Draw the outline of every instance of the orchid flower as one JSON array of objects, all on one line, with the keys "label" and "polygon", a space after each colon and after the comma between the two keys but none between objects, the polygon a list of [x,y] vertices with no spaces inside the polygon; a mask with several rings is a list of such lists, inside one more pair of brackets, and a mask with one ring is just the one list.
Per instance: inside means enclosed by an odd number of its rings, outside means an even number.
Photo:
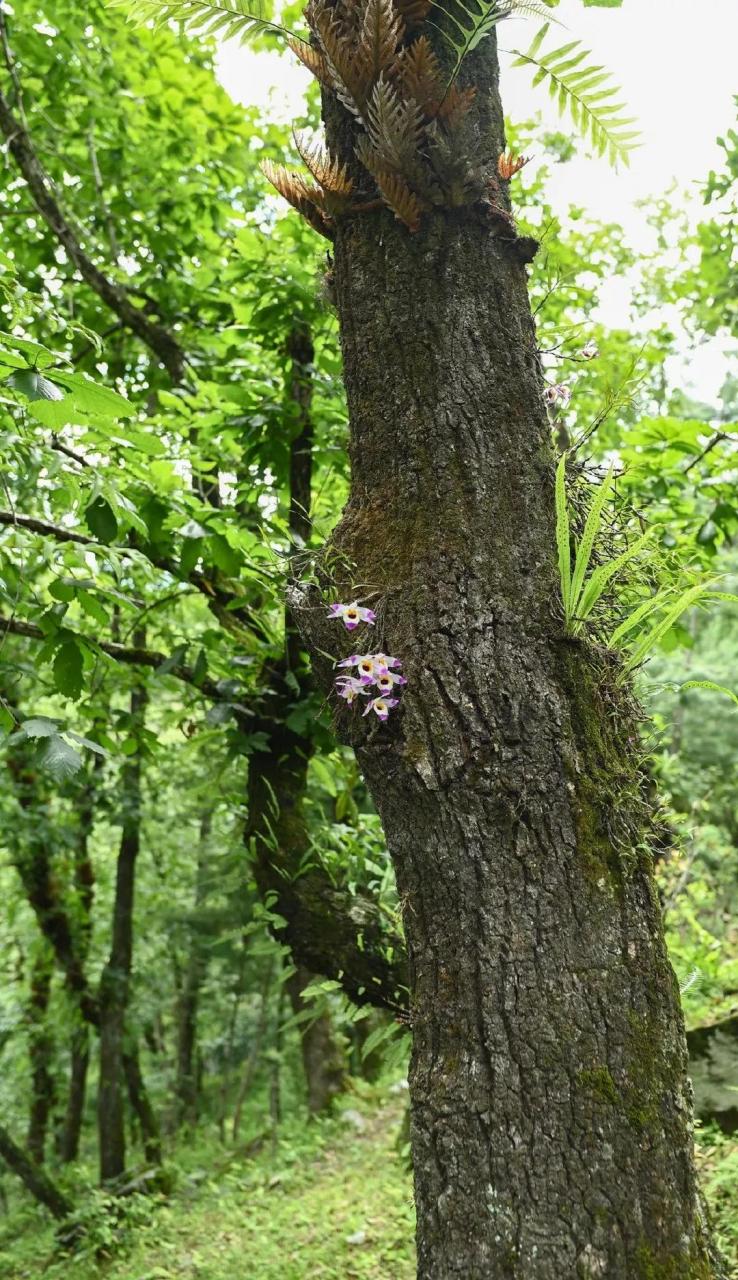
[{"label": "orchid flower", "polygon": [[554,407],[558,404],[567,405],[571,398],[571,389],[564,384],[557,384],[547,386],[544,391],[544,400],[549,407]]},{"label": "orchid flower", "polygon": [[336,689],[339,697],[343,698],[350,706],[365,690],[365,684],[360,680],[350,676],[345,676],[339,678],[336,682]]},{"label": "orchid flower", "polygon": [[373,655],[375,662],[379,666],[389,669],[402,667],[402,662],[399,658],[382,653],[378,653]]},{"label": "orchid flower", "polygon": [[596,343],[593,339],[590,339],[578,353],[579,357],[588,361],[599,357],[600,353]]},{"label": "orchid flower", "polygon": [[375,680],[375,684],[381,693],[391,693],[394,685],[405,685],[407,682],[406,678],[397,673],[388,670],[383,674],[378,675]]},{"label": "orchid flower", "polygon": [[363,714],[365,716],[373,711],[382,722],[387,720],[391,708],[397,705],[399,699],[376,697],[369,701]]},{"label": "orchid flower", "polygon": [[359,606],[357,600],[348,604],[342,603],[335,603],[330,606],[328,617],[341,619],[348,631],[355,630],[362,621],[370,625],[374,624],[376,616],[371,609]]},{"label": "orchid flower", "polygon": [[362,655],[355,654],[338,663],[338,667],[356,667],[358,672],[358,678],[362,684],[372,684],[378,674],[384,674],[388,669],[381,664],[377,664],[375,656],[370,654]]}]

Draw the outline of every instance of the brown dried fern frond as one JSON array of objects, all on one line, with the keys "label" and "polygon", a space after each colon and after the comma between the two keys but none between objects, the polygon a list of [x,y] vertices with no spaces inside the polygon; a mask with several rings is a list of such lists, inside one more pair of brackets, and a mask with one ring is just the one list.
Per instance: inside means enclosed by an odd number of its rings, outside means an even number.
[{"label": "brown dried fern frond", "polygon": [[461,125],[473,106],[477,91],[476,86],[470,86],[460,90],[455,83],[448,90],[438,109],[438,118],[442,120],[448,129],[453,131]]},{"label": "brown dried fern frond", "polygon": [[326,59],[320,51],[306,42],[291,37],[287,42],[290,49],[319,82],[326,87],[332,87],[331,77]]},{"label": "brown dried fern frond", "polygon": [[398,63],[397,78],[401,85],[405,95],[413,98],[427,115],[434,116],[443,97],[444,85],[441,69],[436,55],[426,35],[421,35],[408,47],[404,49]]},{"label": "brown dried fern frond", "polygon": [[269,182],[319,233],[332,241],[333,231],[331,223],[325,212],[325,197],[323,192],[310,184],[300,175],[267,159],[262,161],[260,167]]},{"label": "brown dried fern frond", "polygon": [[508,181],[514,176],[529,162],[530,158],[518,155],[511,151],[501,154],[498,160],[498,174],[501,179]]},{"label": "brown dried fern frond", "polygon": [[302,160],[316,182],[328,193],[335,197],[348,199],[354,188],[353,180],[349,177],[346,166],[331,157],[330,153],[317,141],[309,139],[304,132],[293,130],[294,142]]},{"label": "brown dried fern frond", "polygon": [[393,0],[395,8],[401,16],[408,31],[420,26],[427,18],[432,6],[432,0]]},{"label": "brown dried fern frond", "polygon": [[343,105],[358,119],[363,122],[363,111],[373,78],[371,72],[364,61],[356,56],[356,42],[344,33],[323,4],[314,8],[312,21],[321,45],[328,69],[330,83]]},{"label": "brown dried fern frond", "polygon": [[399,172],[417,160],[423,127],[421,110],[413,99],[403,101],[398,92],[382,74],[376,82],[368,104],[366,125],[369,138],[383,168],[391,172]]},{"label": "brown dried fern frond", "polygon": [[422,208],[416,196],[401,176],[397,174],[384,172],[375,175],[376,182],[384,202],[391,210],[397,219],[404,223],[411,232],[415,232],[419,229],[422,213]]},{"label": "brown dried fern frond", "polygon": [[370,81],[374,81],[380,73],[391,68],[396,61],[398,45],[404,33],[404,25],[391,0],[367,0],[357,50],[356,57],[362,72],[367,75]]}]

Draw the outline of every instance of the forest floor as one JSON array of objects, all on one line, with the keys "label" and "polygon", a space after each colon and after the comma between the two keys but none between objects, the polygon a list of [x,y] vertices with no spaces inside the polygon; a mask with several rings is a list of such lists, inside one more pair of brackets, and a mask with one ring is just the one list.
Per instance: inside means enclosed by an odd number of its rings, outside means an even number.
[{"label": "forest floor", "polygon": [[[9,1215],[0,1218],[0,1280],[413,1280],[415,1273],[413,1241],[414,1221],[411,1180],[398,1151],[405,1098],[369,1089],[364,1095],[349,1093],[336,1117],[309,1125],[297,1114],[283,1125],[275,1142],[267,1133],[232,1150],[199,1139],[177,1149],[177,1182],[169,1197],[135,1196],[126,1200],[126,1217],[114,1231],[101,1199],[91,1192],[87,1208],[88,1245],[74,1256],[59,1255],[48,1218],[24,1197],[12,1197]],[[738,1280],[738,1139],[703,1130],[698,1133],[698,1162],[731,1280]]]},{"label": "forest floor", "polygon": [[[376,1108],[351,1097],[337,1118],[291,1132],[285,1126],[275,1146],[269,1141],[252,1157],[200,1147],[190,1152],[173,1194],[165,1200],[137,1197],[112,1258],[97,1260],[91,1247],[86,1255],[62,1258],[54,1251],[53,1232],[34,1210],[0,1221],[0,1275],[3,1280],[164,1280],[410,1280],[415,1276],[413,1243],[414,1211],[410,1178],[400,1159],[397,1145],[404,1101],[395,1097]],[[91,1233],[99,1247],[104,1239],[101,1214]]]}]

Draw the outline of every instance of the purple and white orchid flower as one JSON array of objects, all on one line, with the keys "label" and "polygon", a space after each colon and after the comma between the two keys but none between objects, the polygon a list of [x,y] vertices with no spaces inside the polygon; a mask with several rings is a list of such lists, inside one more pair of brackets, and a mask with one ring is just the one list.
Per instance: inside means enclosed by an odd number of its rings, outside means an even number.
[{"label": "purple and white orchid flower", "polygon": [[336,682],[336,688],[338,696],[342,698],[350,705],[360,697],[365,691],[366,685],[360,680],[350,676],[344,676],[338,678]]},{"label": "purple and white orchid flower", "polygon": [[378,675],[375,680],[375,684],[382,694],[391,693],[395,685],[405,685],[407,682],[406,678],[399,674],[390,670],[386,670],[383,674]]},{"label": "purple and white orchid flower", "polygon": [[590,339],[578,353],[579,357],[587,361],[595,359],[601,354],[596,343],[593,339]]},{"label": "purple and white orchid flower", "polygon": [[331,605],[327,616],[332,619],[336,618],[342,620],[347,630],[352,631],[358,627],[360,623],[364,622],[370,625],[374,625],[376,615],[371,609],[359,606],[357,600],[350,603],[335,603]]},{"label": "purple and white orchid flower", "polygon": [[387,720],[391,708],[397,705],[399,699],[391,698],[375,697],[368,702],[365,710],[363,716],[367,715],[373,711],[382,722]]}]

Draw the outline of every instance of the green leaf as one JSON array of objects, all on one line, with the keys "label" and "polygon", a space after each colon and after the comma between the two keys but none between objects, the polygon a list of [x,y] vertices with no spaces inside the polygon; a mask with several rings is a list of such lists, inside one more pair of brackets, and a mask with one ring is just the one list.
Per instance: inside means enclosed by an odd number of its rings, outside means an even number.
[{"label": "green leaf", "polygon": [[20,730],[24,735],[30,739],[34,739],[53,736],[59,732],[59,723],[46,717],[32,717],[22,722]]},{"label": "green leaf", "polygon": [[70,639],[64,641],[57,651],[53,666],[55,684],[59,692],[66,697],[74,700],[78,699],[82,691],[83,681],[83,655],[77,643]]},{"label": "green leaf", "polygon": [[136,411],[133,405],[118,393],[80,374],[57,371],[54,375],[57,381],[71,393],[71,400],[75,407],[83,412],[107,418],[133,417]]},{"label": "green leaf", "polygon": [[118,523],[115,515],[109,503],[99,495],[85,510],[85,518],[87,525],[94,537],[103,543],[108,544],[114,541],[118,532]]},{"label": "green leaf", "polygon": [[31,402],[40,401],[60,401],[64,399],[64,392],[35,369],[22,369],[14,372],[7,378],[7,384]]},{"label": "green leaf", "polygon": [[81,767],[83,760],[82,755],[59,734],[49,737],[40,757],[40,763],[58,780],[62,781],[74,775]]},{"label": "green leaf", "polygon": [[609,8],[621,7],[622,3],[622,0],[583,0],[584,6],[587,7],[611,7]]}]

